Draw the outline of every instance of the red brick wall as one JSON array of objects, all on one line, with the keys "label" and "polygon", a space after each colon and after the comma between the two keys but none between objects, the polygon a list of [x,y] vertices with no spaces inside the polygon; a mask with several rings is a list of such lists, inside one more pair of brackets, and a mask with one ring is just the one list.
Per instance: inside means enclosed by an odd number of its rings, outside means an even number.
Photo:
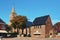
[{"label": "red brick wall", "polygon": [[58,31],[59,33],[60,31],[60,25],[59,28],[56,24],[54,27],[56,27],[54,29]]},{"label": "red brick wall", "polygon": [[45,32],[46,36],[44,37],[49,37],[49,32],[52,28],[52,23],[50,17],[48,17],[48,19],[46,21],[46,25]]}]

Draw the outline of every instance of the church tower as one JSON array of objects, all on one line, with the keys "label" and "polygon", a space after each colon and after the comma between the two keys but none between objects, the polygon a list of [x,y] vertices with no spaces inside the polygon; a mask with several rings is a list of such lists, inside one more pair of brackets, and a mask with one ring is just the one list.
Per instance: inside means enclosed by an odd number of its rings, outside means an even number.
[{"label": "church tower", "polygon": [[10,20],[11,20],[16,16],[17,16],[15,12],[15,10],[13,6],[12,9],[10,16]]},{"label": "church tower", "polygon": [[[12,9],[10,16],[10,21],[13,20],[13,18],[17,16],[17,13],[16,15],[15,10],[13,6]],[[8,26],[9,25],[11,25],[11,22],[9,22]]]}]

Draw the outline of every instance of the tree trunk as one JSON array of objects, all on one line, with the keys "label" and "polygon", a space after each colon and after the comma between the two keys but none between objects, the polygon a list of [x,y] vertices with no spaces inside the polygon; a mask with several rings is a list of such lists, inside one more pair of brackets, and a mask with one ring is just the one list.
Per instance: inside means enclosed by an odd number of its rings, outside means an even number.
[{"label": "tree trunk", "polygon": [[31,27],[29,27],[29,34],[31,34]]},{"label": "tree trunk", "polygon": [[22,28],[22,34],[24,34],[24,28]]},{"label": "tree trunk", "polygon": [[18,36],[19,34],[20,29],[18,27],[17,30]]},{"label": "tree trunk", "polygon": [[17,35],[18,33],[18,27],[17,29]]},{"label": "tree trunk", "polygon": [[26,28],[26,36],[27,34],[27,26]]}]

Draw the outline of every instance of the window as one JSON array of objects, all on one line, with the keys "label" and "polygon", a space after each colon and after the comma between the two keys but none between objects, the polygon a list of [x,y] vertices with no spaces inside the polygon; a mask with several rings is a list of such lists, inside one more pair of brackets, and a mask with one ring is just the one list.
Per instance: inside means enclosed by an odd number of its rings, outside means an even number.
[{"label": "window", "polygon": [[41,28],[41,24],[39,27]]},{"label": "window", "polygon": [[35,25],[34,28],[35,30]]},{"label": "window", "polygon": [[36,27],[37,26],[34,26],[34,30]]},{"label": "window", "polygon": [[5,28],[5,26],[3,24],[1,29],[4,30]]},{"label": "window", "polygon": [[38,28],[38,29],[42,27],[39,25],[34,27],[34,28]]},{"label": "window", "polygon": [[49,34],[52,35],[52,33]]},{"label": "window", "polygon": [[39,29],[39,25],[38,25],[35,27]]},{"label": "window", "polygon": [[38,28],[39,30],[39,25]]},{"label": "window", "polygon": [[45,27],[45,25],[41,25],[41,27]]},{"label": "window", "polygon": [[34,26],[34,29],[38,28],[36,27],[38,26]]}]

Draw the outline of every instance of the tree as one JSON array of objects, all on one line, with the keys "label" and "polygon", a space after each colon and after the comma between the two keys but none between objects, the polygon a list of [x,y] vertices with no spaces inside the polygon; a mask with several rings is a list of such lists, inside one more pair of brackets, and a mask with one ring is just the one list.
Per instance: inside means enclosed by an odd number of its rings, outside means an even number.
[{"label": "tree", "polygon": [[12,23],[11,25],[15,30],[16,28],[17,23],[13,22]]},{"label": "tree", "polygon": [[6,29],[7,33],[8,32],[12,30],[11,26],[7,26]]},{"label": "tree", "polygon": [[60,32],[60,22],[58,22],[54,25],[54,29],[58,32]]},{"label": "tree", "polygon": [[23,35],[23,31],[25,27],[24,25],[26,25],[27,19],[27,17],[25,16],[19,16],[21,15],[14,17],[12,21],[11,19],[12,24],[11,25],[14,29],[17,28],[17,33],[19,33],[19,29],[21,28],[22,29],[22,33]]},{"label": "tree", "polygon": [[60,22],[58,22],[54,25],[57,25],[59,27],[60,26]]}]

